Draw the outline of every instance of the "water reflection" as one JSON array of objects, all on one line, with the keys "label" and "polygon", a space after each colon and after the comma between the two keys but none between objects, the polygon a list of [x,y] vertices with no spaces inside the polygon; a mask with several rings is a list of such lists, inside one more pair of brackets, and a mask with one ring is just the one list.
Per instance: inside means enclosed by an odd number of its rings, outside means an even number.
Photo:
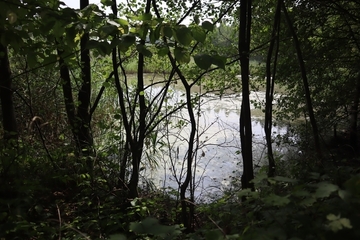
[{"label": "water reflection", "polygon": [[[213,95],[200,98],[202,99],[197,110],[199,127],[198,125],[197,151],[194,157],[194,176],[195,196],[198,198],[203,198],[208,194],[221,193],[230,183],[231,177],[241,177],[242,163],[239,130],[239,118],[241,102],[241,95],[233,95],[220,98]],[[186,165],[185,161],[188,147],[188,141],[190,130],[190,126],[186,125],[182,127],[175,127],[176,123],[181,120],[188,121],[187,109],[184,109],[172,117],[174,126],[169,129],[168,143],[169,147],[168,152],[164,151],[158,161],[159,167],[155,169],[145,168],[144,175],[152,180],[157,187],[169,187],[177,189],[184,179],[186,174]],[[262,116],[255,116],[252,120],[254,165],[261,166],[265,160],[266,155],[265,144],[264,121]],[[169,99],[168,104],[173,105],[185,100],[184,93],[173,89],[172,91],[173,97]],[[264,97],[264,93],[260,92],[251,93],[250,99],[263,101]],[[287,133],[287,129],[281,126],[273,127],[274,135]],[[157,94],[159,90],[153,89],[148,93]],[[254,110],[254,105],[250,107]]]}]

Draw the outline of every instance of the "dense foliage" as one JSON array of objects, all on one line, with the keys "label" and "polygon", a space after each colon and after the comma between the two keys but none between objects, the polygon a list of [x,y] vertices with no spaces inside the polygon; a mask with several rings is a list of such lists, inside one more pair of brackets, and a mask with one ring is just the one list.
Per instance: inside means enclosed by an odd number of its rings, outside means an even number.
[{"label": "dense foliage", "polygon": [[[323,0],[229,1],[131,0],[127,1],[103,0],[97,5],[85,0],[79,0],[80,9],[72,9],[60,0],[2,0],[0,4],[0,233],[0,239],[292,239],[360,239],[360,231],[360,168],[358,119],[360,92],[360,1]],[[224,99],[239,99],[238,126],[224,130],[239,139],[239,145],[234,139],[222,144],[209,129],[213,126],[231,126],[219,120],[204,120],[206,105],[210,98],[220,101]],[[220,194],[210,191],[205,197],[196,192],[210,176],[204,175],[211,161],[204,163],[204,159],[211,154],[210,147],[216,151],[223,149],[237,158],[237,167],[231,176],[223,176],[227,183],[220,183]],[[263,150],[255,147],[252,120],[253,115],[262,119],[264,128]],[[159,185],[151,175],[162,169],[166,172]],[[287,125],[286,132],[275,134],[273,127],[278,124]],[[217,159],[219,169],[229,167],[230,159]],[[265,157],[257,157],[259,151],[266,151]]]}]

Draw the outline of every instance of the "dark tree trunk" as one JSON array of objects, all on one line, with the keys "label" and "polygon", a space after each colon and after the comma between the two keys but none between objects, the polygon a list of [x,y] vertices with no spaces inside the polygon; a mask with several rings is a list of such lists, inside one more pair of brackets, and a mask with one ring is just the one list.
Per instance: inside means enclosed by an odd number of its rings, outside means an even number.
[{"label": "dark tree trunk", "polygon": [[356,79],[355,85],[355,89],[353,95],[353,103],[351,107],[350,106],[350,111],[349,130],[349,138],[350,144],[356,152],[357,150],[358,152],[357,147],[358,138],[357,129],[358,113],[360,93],[360,74]]},{"label": "dark tree trunk", "polygon": [[[17,139],[18,135],[17,126],[15,116],[13,100],[13,95],[11,75],[10,65],[8,55],[7,47],[0,43],[0,96],[1,104],[2,118],[2,122],[4,133],[4,137],[3,135],[5,141],[13,140]],[[1,38],[1,31],[0,36]]]},{"label": "dark tree trunk", "polygon": [[252,129],[251,120],[250,101],[249,97],[250,93],[249,84],[249,66],[250,44],[251,22],[251,0],[240,0],[240,17],[239,40],[239,49],[241,70],[242,92],[242,100],[240,120],[240,126],[241,148],[242,155],[243,161],[243,174],[241,180],[243,189],[249,188],[254,189],[253,185],[251,182],[254,176],[253,169],[252,140]]},{"label": "dark tree trunk", "polygon": [[179,77],[185,89],[186,97],[186,104],[189,116],[191,129],[190,132],[188,143],[186,170],[186,176],[184,181],[180,187],[181,212],[182,216],[182,220],[187,232],[191,232],[195,229],[193,229],[194,214],[195,210],[193,202],[194,202],[194,197],[192,193],[189,200],[186,197],[186,192],[189,186],[192,179],[192,168],[194,153],[193,155],[194,148],[196,129],[196,120],[195,115],[193,109],[193,105],[191,101],[191,85],[189,85],[181,71],[176,64],[175,60],[169,52],[168,55],[172,65]]},{"label": "dark tree trunk", "polygon": [[[124,90],[121,85],[120,80],[117,61],[117,48],[112,49],[112,62],[114,75],[115,85],[117,91],[118,97],[118,101],[120,106],[120,110],[122,118],[122,123],[123,123],[126,135],[126,140],[125,149],[122,157],[122,161],[120,165],[120,169],[118,185],[120,187],[126,187],[127,185],[125,177],[126,173],[126,167],[128,159],[128,155],[131,151],[131,155],[132,153],[131,149],[133,149],[135,144],[132,135],[132,129],[128,119],[126,107],[125,102]],[[135,191],[132,195],[136,195],[137,191]]]},{"label": "dark tree trunk", "polygon": [[[77,121],[76,125],[78,128],[77,135],[80,146],[80,150],[84,156],[89,156],[92,150],[93,142],[92,136],[90,130],[90,108],[91,86],[91,72],[90,57],[90,53],[89,49],[86,49],[87,42],[89,41],[89,34],[85,32],[81,39],[80,43],[81,57],[80,55],[81,63],[81,74],[82,84],[78,94],[78,99],[79,105],[77,109]],[[80,8],[83,9],[89,5],[89,0],[80,0]]]},{"label": "dark tree trunk", "polygon": [[[124,96],[123,92],[123,88],[121,87],[117,61],[117,48],[112,49],[112,60],[115,83],[118,95],[118,100],[120,105],[120,109],[125,130],[126,134],[125,148],[122,154],[120,166],[120,170],[118,182],[118,187],[123,189],[127,187],[127,183],[125,178],[126,176],[126,169],[129,155],[131,147],[133,143],[131,132],[131,127],[128,120],[127,115]],[[117,0],[112,0],[113,3],[111,7],[113,12],[114,16],[117,17]],[[117,38],[117,36],[114,37]],[[137,191],[134,192],[137,193]]]},{"label": "dark tree trunk", "polygon": [[[278,38],[279,31],[281,11],[281,0],[278,1],[275,14],[272,34],[266,63],[266,95],[265,118],[265,131],[267,147],[268,162],[269,164],[268,173],[268,177],[273,177],[275,174],[275,162],[273,154],[272,143],[272,113],[273,107],[272,109],[272,104],[274,97],[274,91],[275,77],[277,57],[278,52],[279,36]],[[275,43],[277,43],[275,58],[274,61],[273,70],[271,73],[271,65],[273,50],[274,52]]]},{"label": "dark tree trunk", "polygon": [[[139,122],[138,120],[139,126],[137,132],[137,141],[133,144],[132,153],[132,173],[129,184],[130,197],[137,197],[138,194],[139,170],[143,149],[146,127],[146,121],[145,123],[146,118],[147,110],[145,102],[144,87],[144,55],[140,52],[138,56],[139,58],[138,62],[137,83],[137,96],[139,99],[139,112],[140,110],[139,118]],[[146,3],[145,13],[150,13],[151,0],[147,0]],[[140,42],[141,45],[145,46],[145,39],[142,39]]]},{"label": "dark tree trunk", "polygon": [[61,77],[62,83],[62,87],[64,100],[67,117],[73,136],[77,146],[77,149],[80,149],[80,146],[76,140],[77,139],[77,135],[75,129],[75,108],[74,104],[72,88],[71,84],[71,80],[68,67],[64,61],[63,56],[62,58],[63,53],[64,52],[59,49],[57,50],[59,57],[60,77]]},{"label": "dark tree trunk", "polygon": [[[90,124],[91,120],[90,107],[91,85],[91,76],[90,53],[88,49],[86,49],[86,45],[89,39],[89,34],[85,32],[80,41],[80,55],[81,77],[82,81],[77,100],[79,103],[78,107],[76,108],[74,103],[73,94],[69,69],[63,58],[64,52],[59,45],[57,50],[59,57],[60,76],[62,80],[62,88],[67,116],[76,145],[77,153],[86,157],[92,154],[93,140],[90,130]],[[80,8],[82,9],[89,5],[89,0],[80,0]],[[92,168],[92,161],[88,158],[87,164],[90,171]]]},{"label": "dark tree trunk", "polygon": [[322,154],[321,150],[319,137],[319,133],[314,113],[312,103],[308,80],[307,78],[307,74],[303,57],[299,41],[296,33],[290,18],[287,11],[286,7],[283,1],[281,1],[282,8],[284,12],[285,18],[287,22],[290,31],[293,37],[294,43],[296,50],[300,69],[303,82],[303,86],[304,90],[307,109],[309,114],[310,122],[312,126],[313,134],[315,145],[315,150],[316,150],[319,163],[323,162],[322,161]]}]

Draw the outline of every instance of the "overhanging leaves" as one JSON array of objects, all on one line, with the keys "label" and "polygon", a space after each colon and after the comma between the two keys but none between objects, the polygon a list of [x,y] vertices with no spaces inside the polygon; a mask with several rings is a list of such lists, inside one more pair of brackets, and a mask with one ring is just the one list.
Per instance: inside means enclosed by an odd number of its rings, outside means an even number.
[{"label": "overhanging leaves", "polygon": [[191,32],[194,39],[199,42],[203,43],[205,41],[206,37],[206,33],[203,28],[199,27],[196,26],[196,27],[191,28]]},{"label": "overhanging leaves", "polygon": [[188,51],[185,48],[177,47],[174,50],[174,52],[175,58],[178,63],[182,64],[186,63],[185,64],[190,62],[190,55]]},{"label": "overhanging leaves", "polygon": [[152,57],[152,55],[151,51],[150,51],[146,48],[147,47],[141,44],[138,44],[136,47],[137,51],[147,57]]},{"label": "overhanging leaves", "polygon": [[165,25],[161,27],[161,34],[166,37],[171,38],[173,36],[173,32],[171,27],[169,25]]},{"label": "overhanging leaves", "polygon": [[202,24],[202,28],[204,28],[204,29],[209,31],[213,31],[214,27],[214,25],[210,22],[208,21],[204,21]]},{"label": "overhanging leaves", "polygon": [[136,40],[135,36],[131,34],[126,34],[128,35],[123,35],[119,45],[119,49],[123,52],[127,51],[130,46],[134,44],[135,44],[135,40]]},{"label": "overhanging leaves", "polygon": [[202,69],[206,70],[213,64],[217,66],[222,69],[225,69],[226,59],[225,57],[222,57],[218,55],[199,54],[198,54],[194,56],[194,60],[197,66],[201,68]]},{"label": "overhanging leaves", "polygon": [[191,45],[190,44],[193,38],[191,32],[187,27],[183,26],[182,26],[177,29],[176,30],[176,38],[178,42],[185,46]]},{"label": "overhanging leaves", "polygon": [[212,62],[212,60],[213,60],[211,56],[207,54],[198,54],[194,56],[194,60],[197,66],[201,68],[202,69],[206,70],[211,66]]}]

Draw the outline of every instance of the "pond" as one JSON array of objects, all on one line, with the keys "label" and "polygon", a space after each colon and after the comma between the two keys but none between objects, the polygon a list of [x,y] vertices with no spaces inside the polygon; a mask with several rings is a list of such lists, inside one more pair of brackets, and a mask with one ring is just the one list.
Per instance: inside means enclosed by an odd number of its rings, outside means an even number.
[{"label": "pond", "polygon": [[[202,97],[200,102],[196,109],[198,126],[197,140],[196,145],[197,149],[194,156],[193,173],[194,178],[193,183],[195,191],[195,197],[199,200],[215,194],[220,195],[230,186],[231,179],[236,178],[240,178],[242,173],[242,161],[239,130],[239,118],[241,102],[241,95],[232,94],[221,98],[215,95],[209,95]],[[186,159],[190,129],[189,124],[178,124],[179,122],[184,123],[188,122],[188,118],[187,109],[184,109],[171,117],[172,125],[158,132],[158,138],[163,139],[164,144],[159,146],[156,158],[158,167],[143,166],[142,171],[143,176],[151,180],[156,187],[167,189],[173,189],[178,190],[180,185],[184,181],[186,173]],[[266,152],[264,127],[264,119],[260,112],[252,104],[251,108],[253,113],[252,123],[253,139],[253,147],[254,165],[257,167],[263,165],[266,160]],[[171,89],[172,95],[167,104],[172,105],[185,100],[184,94],[181,90]],[[273,135],[283,135],[288,131],[286,126],[277,125],[273,130]],[[265,96],[263,92],[253,92],[250,96],[251,100],[263,100]],[[159,89],[154,88],[149,90],[148,94],[154,96],[159,92]],[[286,151],[286,149],[278,148],[274,150],[280,153]]]}]

